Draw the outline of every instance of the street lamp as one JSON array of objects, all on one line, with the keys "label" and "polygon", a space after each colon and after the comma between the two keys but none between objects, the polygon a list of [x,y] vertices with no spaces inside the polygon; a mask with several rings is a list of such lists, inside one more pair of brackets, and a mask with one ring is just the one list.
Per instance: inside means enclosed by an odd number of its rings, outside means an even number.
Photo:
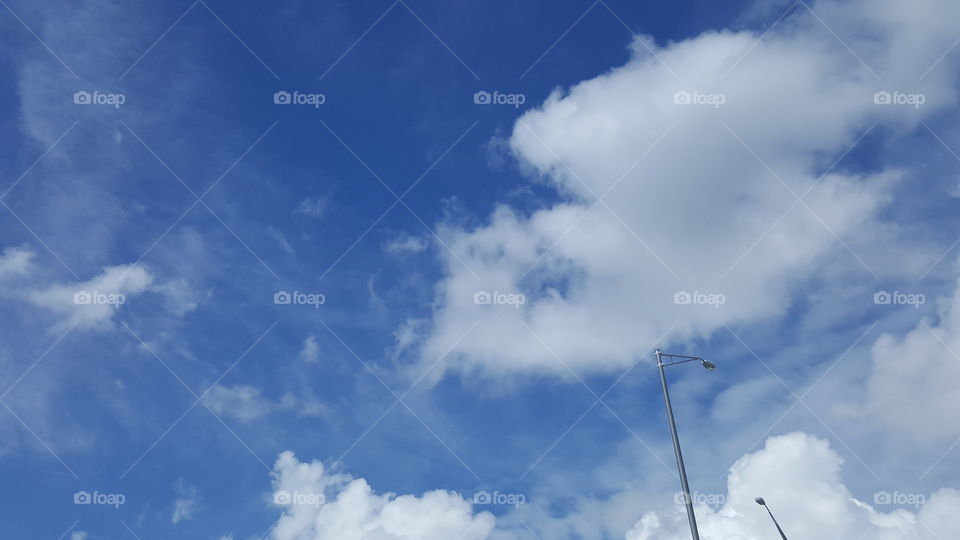
[{"label": "street lamp", "polygon": [[754,499],[756,503],[762,506],[767,510],[777,529],[781,536],[782,540],[788,540],[769,508],[766,504],[765,500],[761,496]]},{"label": "street lamp", "polygon": [[[693,540],[700,540],[695,515],[678,437],[665,374],[664,367],[695,361],[699,361],[703,367],[710,371],[716,369],[716,365],[700,357],[670,354],[662,353],[660,349],[656,349],[657,363],[660,375],[669,425],[676,457],[688,520]],[[666,364],[662,361],[664,357],[681,359]]]}]

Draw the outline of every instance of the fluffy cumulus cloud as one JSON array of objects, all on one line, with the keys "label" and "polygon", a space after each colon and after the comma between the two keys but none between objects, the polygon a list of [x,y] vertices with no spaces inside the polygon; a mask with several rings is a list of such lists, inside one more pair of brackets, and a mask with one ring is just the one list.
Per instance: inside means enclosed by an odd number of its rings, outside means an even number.
[{"label": "fluffy cumulus cloud", "polygon": [[[936,111],[955,106],[955,57],[947,56],[926,74],[922,73],[957,39],[960,5],[945,1],[924,2],[921,7],[887,0],[871,2],[868,11],[848,2],[817,2],[816,11],[844,38],[842,43],[802,6],[761,39],[758,32],[709,32],[692,39],[660,46],[638,37],[628,64],[550,96],[542,106],[523,115],[514,126],[509,145],[522,165],[561,194],[561,203],[527,214],[501,205],[487,224],[470,231],[452,227],[445,232],[451,250],[430,335],[424,344],[424,361],[431,361],[452,347],[447,367],[467,371],[597,371],[624,367],[654,344],[706,336],[721,327],[785,314],[793,291],[825,261],[869,275],[894,227],[878,216],[903,172],[893,169],[857,174],[830,167],[875,125],[909,128]],[[925,94],[923,107],[876,104],[873,95],[880,91]],[[904,245],[915,257],[935,256]]]},{"label": "fluffy cumulus cloud", "polygon": [[420,540],[447,540],[451,539],[478,540],[488,538],[494,526],[494,517],[487,512],[474,513],[470,504],[458,494],[441,490],[430,491],[421,496],[397,495],[391,493],[377,494],[365,480],[344,474],[332,474],[319,462],[301,462],[290,452],[285,452],[278,457],[274,467],[273,501],[283,508],[283,513],[270,535],[273,540]]},{"label": "fluffy cumulus cloud", "polygon": [[[960,531],[960,491],[949,489],[913,494],[912,506],[900,507],[886,503],[881,492],[871,501],[856,500],[841,478],[843,460],[825,440],[800,432],[768,438],[764,448],[742,457],[729,469],[726,493],[694,497],[700,532],[705,540],[756,540],[777,534],[766,512],[755,503],[756,496],[764,497],[791,538],[870,538],[888,540],[955,538]],[[275,540],[379,539],[383,540],[453,538],[502,540],[528,537],[530,529],[547,535],[554,517],[524,515],[529,524],[511,526],[518,521],[507,515],[501,527],[489,512],[474,513],[470,503],[455,493],[436,489],[421,496],[377,494],[364,479],[329,472],[321,462],[300,462],[291,452],[282,453],[274,465],[273,501],[284,509],[271,537]],[[616,496],[580,521],[579,530],[588,537],[600,530],[622,535],[627,540],[679,540],[690,537],[684,507],[667,494],[664,503],[650,509],[650,497],[635,491]],[[607,506],[614,504],[642,514],[628,531],[614,532],[602,520]]]},{"label": "fluffy cumulus cloud", "polygon": [[[960,530],[960,518],[955,511],[947,510],[960,504],[960,491],[945,488],[932,494],[919,494],[918,501],[925,501],[917,511],[902,509],[879,509],[868,503],[854,498],[840,479],[842,460],[826,441],[801,433],[795,433],[768,439],[765,448],[742,458],[732,467],[728,477],[728,491],[724,496],[724,502],[717,510],[699,503],[696,508],[699,527],[703,539],[748,540],[775,537],[777,532],[766,512],[755,503],[755,497],[763,496],[790,538],[866,538],[888,540],[954,538]],[[690,537],[683,506],[677,505],[671,512],[647,512],[626,535],[626,540],[678,540]]]},{"label": "fluffy cumulus cloud", "polygon": [[960,282],[957,291],[942,303],[939,321],[923,320],[911,331],[902,337],[885,334],[874,343],[872,350],[873,367],[868,383],[868,398],[864,412],[873,424],[892,430],[902,440],[909,440],[922,445],[936,444],[947,445],[960,437],[960,425],[955,420],[955,412],[960,406],[960,355]]}]

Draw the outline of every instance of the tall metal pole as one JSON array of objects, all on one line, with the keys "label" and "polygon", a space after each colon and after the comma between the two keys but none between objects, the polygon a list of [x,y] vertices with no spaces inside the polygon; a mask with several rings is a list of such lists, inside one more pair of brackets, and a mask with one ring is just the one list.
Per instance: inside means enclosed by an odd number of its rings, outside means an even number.
[{"label": "tall metal pole", "polygon": [[658,367],[661,379],[668,420],[677,462],[686,510],[693,540],[700,540],[691,496],[686,474],[673,414],[661,353],[661,349],[656,349],[656,354]]}]

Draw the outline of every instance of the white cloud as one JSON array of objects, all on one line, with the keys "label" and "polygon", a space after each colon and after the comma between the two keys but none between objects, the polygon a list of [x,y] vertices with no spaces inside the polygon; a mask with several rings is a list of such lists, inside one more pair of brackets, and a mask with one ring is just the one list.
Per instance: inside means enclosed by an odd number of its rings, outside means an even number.
[{"label": "white cloud", "polygon": [[276,227],[270,226],[267,230],[269,234],[284,251],[289,255],[295,255],[295,250],[280,230]]},{"label": "white cloud", "polygon": [[165,295],[168,309],[175,315],[181,317],[197,308],[197,294],[186,279],[179,279],[156,285],[151,288],[151,290]]},{"label": "white cloud", "polygon": [[301,462],[290,452],[283,452],[274,465],[274,501],[283,502],[283,514],[270,535],[273,540],[346,540],[364,538],[372,540],[480,540],[488,537],[494,525],[494,516],[485,512],[474,514],[471,505],[458,494],[441,490],[430,491],[418,497],[412,495],[376,494],[364,479],[356,479],[344,474],[330,474],[320,462]]},{"label": "white cloud", "polygon": [[314,335],[309,335],[304,341],[301,349],[299,353],[299,358],[304,361],[309,362],[316,362],[319,358],[319,346]]},{"label": "white cloud", "polygon": [[[948,444],[960,437],[960,425],[956,420],[955,413],[960,407],[960,356],[960,281],[956,290],[943,304],[938,322],[923,320],[902,338],[886,334],[877,339],[872,348],[873,367],[867,384],[868,394],[864,412],[870,419],[872,424],[890,429],[901,440],[910,440],[920,444]],[[890,309],[912,309],[908,306],[889,305]]]},{"label": "white cloud", "polygon": [[209,391],[203,398],[204,403],[216,413],[222,415],[228,415],[245,422],[256,420],[261,418],[275,409],[276,405],[268,399],[262,397],[260,389],[247,385],[236,385],[231,387],[218,385]]},{"label": "white cloud", "polygon": [[29,293],[28,299],[35,304],[63,315],[61,326],[75,325],[84,329],[111,327],[112,316],[128,301],[134,296],[147,290],[154,278],[145,264],[134,264],[105,267],[101,274],[87,281],[73,284],[54,285],[42,291]]},{"label": "white cloud", "polygon": [[[776,530],[766,512],[753,501],[763,495],[789,538],[872,538],[880,540],[932,539],[953,537],[960,528],[960,514],[943,509],[960,502],[960,492],[952,489],[942,489],[931,495],[922,494],[927,500],[917,512],[904,509],[877,509],[871,504],[855,499],[840,478],[842,460],[826,441],[801,433],[769,438],[763,449],[743,457],[731,468],[724,504],[715,511],[705,504],[697,505],[696,510],[699,528],[704,539],[747,539],[776,537]],[[646,513],[626,535],[627,540],[679,540],[689,537],[684,507],[675,503],[673,510]]]},{"label": "white cloud", "polygon": [[295,211],[296,213],[312,217],[321,217],[326,212],[329,202],[328,197],[307,197],[301,201]]},{"label": "white cloud", "polygon": [[[500,524],[487,512],[474,513],[470,503],[457,494],[438,489],[420,496],[388,494],[378,495],[364,479],[330,472],[319,461],[301,462],[290,452],[283,452],[274,465],[273,496],[284,511],[271,536],[272,540],[323,540],[360,538],[429,540],[434,538],[503,539],[526,537],[529,527],[544,537],[577,533],[589,537],[601,533],[623,535],[628,540],[681,540],[689,537],[684,506],[676,501],[674,492],[653,496],[635,490],[616,495],[597,504],[583,504],[585,514],[574,520],[553,517],[542,500],[539,516],[529,513],[532,509],[521,507],[523,521],[508,513]],[[704,540],[751,540],[776,536],[775,529],[766,512],[753,501],[763,495],[790,538],[872,538],[883,540],[954,538],[960,528],[960,517],[955,510],[960,502],[960,491],[945,488],[932,493],[916,493],[918,504],[906,508],[885,504],[880,493],[878,503],[860,501],[853,496],[841,477],[842,458],[824,440],[799,432],[768,438],[763,449],[743,456],[729,470],[726,493],[699,494],[696,505],[699,528]],[[639,514],[634,525],[617,531],[604,520],[622,512]],[[708,507],[702,499],[707,494],[717,503]]]},{"label": "white cloud", "polygon": [[0,257],[0,279],[15,275],[23,275],[31,268],[31,260],[34,255],[32,251],[24,247],[6,247]]},{"label": "white cloud", "polygon": [[429,321],[424,319],[409,318],[404,321],[393,331],[394,343],[392,355],[396,357],[403,352],[415,344],[418,340],[422,339],[426,327]]},{"label": "white cloud", "polygon": [[71,540],[86,540],[89,534],[83,531],[76,531],[72,533],[71,534]]},{"label": "white cloud", "polygon": [[[955,105],[953,57],[921,79],[917,58],[935,60],[956,38],[955,24],[945,22],[960,17],[960,5],[938,0],[921,9],[887,0],[873,3],[865,17],[857,3],[817,2],[817,8],[884,80],[879,81],[806,10],[799,10],[758,42],[754,32],[713,32],[663,47],[638,39],[628,64],[550,96],[542,106],[523,115],[514,127],[510,146],[527,170],[551,183],[566,201],[527,215],[499,206],[486,225],[471,231],[448,229],[445,240],[455,255],[446,255],[448,276],[441,284],[431,334],[424,344],[423,359],[429,363],[453,345],[446,366],[460,371],[567,373],[564,363],[579,371],[601,371],[626,367],[658,339],[663,343],[703,337],[724,326],[766,319],[784,314],[797,287],[825,265],[847,265],[869,277],[871,253],[918,251],[912,246],[891,246],[890,225],[877,217],[902,173],[893,169],[862,175],[833,171],[820,180],[821,174],[875,122],[909,127],[940,108]],[[874,92],[885,89],[925,93],[924,108],[875,105]],[[724,94],[726,101],[720,108],[673,103],[676,91]],[[681,291],[723,294],[723,305],[677,305],[673,295]],[[476,303],[475,293],[525,294],[523,304]],[[594,199],[610,189],[602,203],[593,206]],[[806,195],[800,204],[791,192]]]},{"label": "white cloud", "polygon": [[227,386],[217,385],[203,396],[203,401],[211,410],[219,415],[230,416],[242,422],[251,422],[262,418],[272,413],[289,411],[302,416],[317,416],[323,414],[327,408],[320,402],[310,396],[298,398],[292,394],[284,394],[279,400],[274,401],[262,396],[261,390],[253,386],[240,384],[233,386]]},{"label": "white cloud", "polygon": [[384,244],[383,249],[387,252],[392,254],[415,253],[421,252],[429,246],[423,238],[412,236],[407,234],[403,234]]},{"label": "white cloud", "polygon": [[368,302],[371,308],[378,310],[382,310],[386,309],[384,301],[376,292],[375,283],[376,274],[371,274],[368,279],[367,282]]},{"label": "white cloud", "polygon": [[136,297],[145,292],[152,292],[162,295],[167,310],[178,318],[197,308],[197,295],[187,280],[181,279],[156,284],[154,275],[148,266],[142,263],[104,267],[99,275],[86,281],[77,283],[56,284],[41,290],[27,293],[27,298],[34,304],[60,314],[63,318],[56,328],[63,328],[75,324],[81,329],[98,329],[111,328],[113,315]]},{"label": "white cloud", "polygon": [[194,486],[187,485],[181,477],[174,487],[178,496],[174,502],[174,507],[171,519],[172,523],[176,525],[182,521],[191,520],[202,505],[202,499]]},{"label": "white cloud", "polygon": [[953,198],[960,198],[960,176],[956,176],[958,177],[954,177],[953,184],[954,184],[948,191],[948,195]]}]

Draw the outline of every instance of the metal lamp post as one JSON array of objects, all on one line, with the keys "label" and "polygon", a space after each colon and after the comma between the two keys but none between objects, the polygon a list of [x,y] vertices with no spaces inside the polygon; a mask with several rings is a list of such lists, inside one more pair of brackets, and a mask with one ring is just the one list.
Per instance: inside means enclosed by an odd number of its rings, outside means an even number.
[{"label": "metal lamp post", "polygon": [[[699,361],[707,370],[716,370],[716,365],[700,357],[670,354],[662,353],[660,349],[656,349],[657,363],[660,375],[670,430],[678,467],[690,529],[693,540],[700,540],[693,505],[678,437],[664,369],[669,366],[695,361]],[[668,363],[663,362],[663,357],[670,358],[679,358],[679,360]]]},{"label": "metal lamp post", "polygon": [[755,498],[755,502],[765,508],[773,521],[782,539],[783,540],[788,540],[769,508],[766,504],[765,500],[761,497]]}]

